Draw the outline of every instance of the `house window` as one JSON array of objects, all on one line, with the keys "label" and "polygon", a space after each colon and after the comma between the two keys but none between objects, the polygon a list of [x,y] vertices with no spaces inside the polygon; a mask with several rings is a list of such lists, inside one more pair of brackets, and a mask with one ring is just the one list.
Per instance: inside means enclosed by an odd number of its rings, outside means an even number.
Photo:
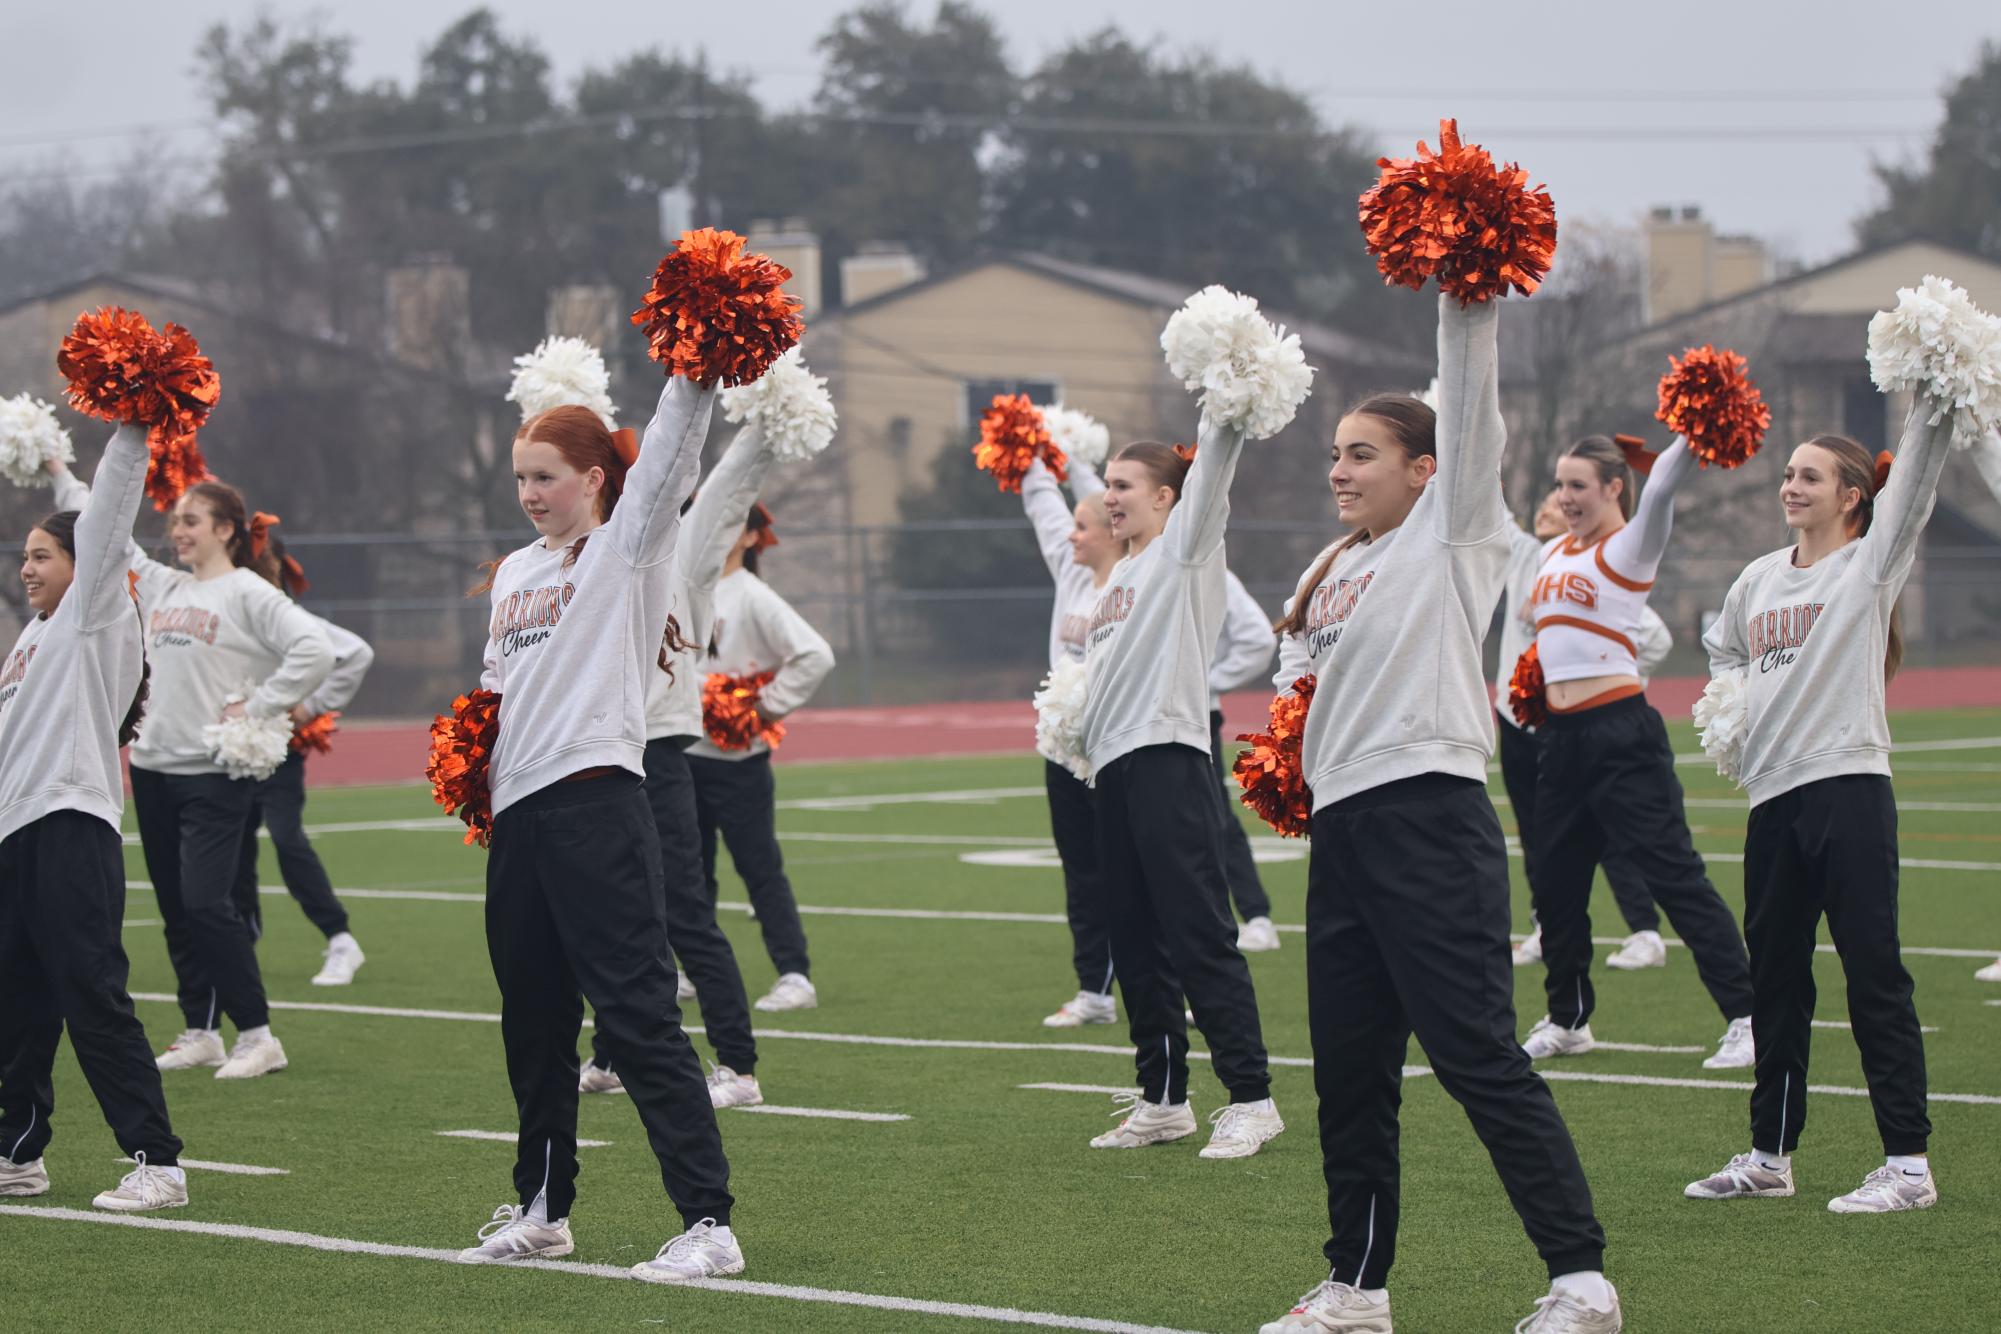
[{"label": "house window", "polygon": [[1842,432],[1874,452],[1887,447],[1887,399],[1868,377],[1853,377],[1843,383]]},{"label": "house window", "polygon": [[1032,403],[1042,407],[1058,401],[1060,387],[1056,382],[1048,380],[1016,379],[967,380],[964,401],[965,423],[968,427],[978,422],[996,396],[1026,394]]}]

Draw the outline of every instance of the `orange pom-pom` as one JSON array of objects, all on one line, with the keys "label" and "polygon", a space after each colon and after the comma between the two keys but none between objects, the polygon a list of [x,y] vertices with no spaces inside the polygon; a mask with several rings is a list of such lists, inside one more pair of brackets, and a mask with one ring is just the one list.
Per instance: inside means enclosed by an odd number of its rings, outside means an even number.
[{"label": "orange pom-pom", "polygon": [[493,691],[478,689],[454,700],[452,715],[437,715],[431,727],[430,751],[426,768],[435,800],[450,814],[456,813],[469,826],[464,842],[488,846],[493,822],[488,774],[489,760],[498,735],[501,696]]},{"label": "orange pom-pom", "polygon": [[762,688],[773,680],[776,673],[769,671],[743,676],[714,673],[706,678],[703,690],[704,727],[709,740],[724,751],[748,750],[759,738],[774,748],[782,743],[786,730],[783,722],[765,722],[759,711]]},{"label": "orange pom-pom", "polygon": [[336,710],[321,713],[295,726],[290,746],[293,751],[301,753],[316,751],[323,754],[330,753],[332,735],[337,729],[341,713]]},{"label": "orange pom-pom", "polygon": [[1659,383],[1657,419],[1684,438],[1703,466],[1715,463],[1728,470],[1741,465],[1756,453],[1771,422],[1771,410],[1746,372],[1747,360],[1733,351],[1706,345],[1686,350],[1680,360],[1670,357],[1670,370]]},{"label": "orange pom-pom", "polygon": [[1025,394],[996,396],[980,420],[980,439],[972,448],[976,468],[993,473],[1000,491],[1018,493],[1031,464],[1040,457],[1058,482],[1067,479],[1067,455],[1054,442],[1043,417]]},{"label": "orange pom-pom", "polygon": [[780,290],[793,273],[762,254],[743,255],[745,238],[730,231],[705,228],[684,233],[658,267],[649,290],[630,322],[645,329],[651,356],[669,371],[705,386],[718,383],[733,386],[757,380],[771,364],[799,341],[804,329],[799,299]]},{"label": "orange pom-pom", "polygon": [[68,382],[68,400],[76,410],[96,418],[148,427],[152,461],[145,487],[157,510],[167,510],[189,486],[209,476],[194,437],[219,399],[219,377],[186,328],[172,322],[157,330],[142,315],[120,307],[108,306],[81,315],[60,345],[56,364]]},{"label": "orange pom-pom", "polygon": [[1460,142],[1455,119],[1440,121],[1441,146],[1435,154],[1420,140],[1415,159],[1379,158],[1380,180],[1360,197],[1358,212],[1367,245],[1387,283],[1419,289],[1427,278],[1437,278],[1440,289],[1466,305],[1491,300],[1513,289],[1527,296],[1537,289],[1553,262],[1557,232],[1553,201],[1545,187],[1528,185],[1528,174],[1515,163],[1496,168],[1487,150]]},{"label": "orange pom-pom", "polygon": [[1236,740],[1250,742],[1250,748],[1240,753],[1232,769],[1243,791],[1241,801],[1282,836],[1307,837],[1311,829],[1312,797],[1303,768],[1301,742],[1317,678],[1309,674],[1296,679],[1289,693],[1276,696],[1269,707],[1270,732],[1239,735]]},{"label": "orange pom-pom", "polygon": [[1518,660],[1510,678],[1508,694],[1510,710],[1519,724],[1526,728],[1536,727],[1547,721],[1549,717],[1546,696],[1546,683],[1536,644],[1531,644]]}]

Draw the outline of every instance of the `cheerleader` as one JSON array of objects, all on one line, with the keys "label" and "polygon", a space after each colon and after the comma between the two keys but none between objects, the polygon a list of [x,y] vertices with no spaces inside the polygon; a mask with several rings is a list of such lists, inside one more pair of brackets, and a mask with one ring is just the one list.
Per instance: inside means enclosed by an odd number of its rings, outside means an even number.
[{"label": "cheerleader", "polygon": [[[1991,432],[1972,448],[1973,459],[1987,485],[1997,498],[2001,500],[2001,431]],[[1976,971],[1975,979],[1988,982],[2001,982],[2001,957],[1994,962]]]},{"label": "cheerleader", "polygon": [[[727,844],[733,865],[744,882],[768,954],[779,975],[771,989],[754,1003],[757,1010],[767,1012],[816,1008],[818,994],[811,980],[807,943],[775,830],[775,785],[769,744],[760,737],[745,750],[722,750],[704,735],[688,749],[687,759],[694,778],[705,880],[710,902],[717,898],[716,864],[718,834]],[[708,672],[741,675],[771,671],[776,675],[761,689],[758,713],[768,723],[780,720],[805,703],[835,665],[828,642],[757,575],[761,551],[778,543],[771,513],[756,503],[730,548],[714,598],[714,622],[705,666]]]},{"label": "cheerleader", "polygon": [[1779,494],[1796,545],[1758,558],[1737,578],[1705,640],[1714,676],[1741,679],[1746,715],[1739,780],[1751,802],[1745,845],[1746,928],[1755,993],[1756,1075],[1751,1101],[1751,1149],[1684,1191],[1695,1199],[1791,1196],[1795,1191],[1791,1158],[1805,1123],[1817,927],[1823,913],[1847,981],[1848,1011],[1886,1159],[1856,1190],[1829,1202],[1835,1213],[1880,1213],[1930,1207],[1939,1198],[1926,1153],[1930,1131],[1923,1037],[1898,936],[1899,860],[1884,689],[1903,657],[1895,606],[1933,506],[1951,435],[1951,408],[1938,426],[1926,425],[1929,400],[1914,407],[1894,467],[1847,437],[1819,435],[1793,450]]},{"label": "cheerleader", "polygon": [[1127,546],[1095,605],[1087,632],[1088,689],[1081,740],[1093,774],[1099,864],[1118,979],[1125,998],[1140,1092],[1121,1096],[1121,1125],[1091,1140],[1093,1148],[1125,1149],[1178,1140],[1198,1129],[1187,1099],[1187,1022],[1181,1002],[1184,990],[1231,1102],[1216,1112],[1203,1158],[1248,1158],[1285,1128],[1270,1095],[1268,1064],[1250,971],[1236,945],[1221,857],[1221,819],[1209,755],[1207,664],[1213,657],[1225,607],[1224,544],[1229,488],[1245,438],[1241,431],[1211,428],[1206,418],[1194,462],[1152,441],[1128,445],[1109,463],[1104,499],[1114,538]]},{"label": "cheerleader", "polygon": [[29,532],[20,573],[32,615],[0,671],[0,1196],[39,1196],[51,1189],[42,1154],[50,1140],[55,1056],[64,1030],[119,1146],[138,1166],[93,1201],[96,1207],[126,1213],[186,1206],[189,1196],[157,1069],[127,989],[128,964],[121,940],[126,881],[119,829],[123,808],[118,747],[132,738],[147,692],[142,628],[128,592],[124,549],[140,504],[149,458],[144,429],[122,426],[111,438],[98,469],[99,500],[81,513],[58,511]]},{"label": "cheerleader", "polygon": [[1230,895],[1242,923],[1236,942],[1242,952],[1275,951],[1281,944],[1270,915],[1271,905],[1261,880],[1244,826],[1239,819],[1222,738],[1222,695],[1262,680],[1269,669],[1276,644],[1269,618],[1234,573],[1225,569],[1226,600],[1222,629],[1209,669],[1210,711],[1210,753],[1224,818],[1221,828],[1223,862]]},{"label": "cheerleader", "polygon": [[1552,1279],[1551,1292],[1519,1328],[1543,1334],[1613,1334],[1623,1326],[1617,1294],[1601,1273],[1605,1240],[1576,1151],[1553,1098],[1514,1039],[1507,855],[1501,829],[1483,784],[1494,737],[1480,649],[1505,577],[1510,542],[1499,471],[1504,440],[1495,356],[1496,303],[1467,307],[1440,297],[1438,412],[1401,393],[1367,397],[1338,422],[1328,480],[1349,535],[1322,554],[1302,580],[1282,622],[1280,690],[1308,672],[1318,677],[1303,736],[1302,764],[1313,799],[1307,916],[1309,1015],[1331,1233],[1325,1249],[1330,1275],[1265,1333],[1391,1328],[1387,1278],[1394,1261],[1400,1209],[1398,1118],[1402,1066],[1414,1032],[1443,1087],[1466,1111]]},{"label": "cheerleader", "polygon": [[667,1190],[687,1229],[632,1272],[652,1282],[681,1282],[743,1270],[743,1253],[730,1229],[729,1172],[701,1067],[679,1021],[661,903],[662,865],[658,833],[643,790],[646,680],[661,652],[681,504],[692,487],[716,391],[670,378],[635,461],[620,453],[598,413],[581,406],[556,407],[529,418],[514,437],[513,458],[519,500],[541,538],[500,561],[491,580],[492,617],[481,686],[500,695],[498,732],[488,768],[493,820],[487,869],[486,925],[490,956],[502,998],[502,1035],[520,1122],[514,1180],[520,1204],[500,1206],[461,1262],[495,1263],[571,1253],[569,1216],[576,1195],[577,1043],[586,998],[646,1130]]},{"label": "cheerleader", "polygon": [[1688,831],[1682,791],[1664,724],[1643,694],[1635,636],[1671,532],[1674,494],[1698,466],[1694,451],[1680,442],[1653,461],[1647,488],[1633,504],[1634,475],[1620,444],[1599,435],[1572,445],[1557,462],[1556,479],[1568,535],[1545,546],[1530,599],[1536,622],[1536,645],[1547,685],[1548,721],[1538,729],[1531,888],[1542,940],[1548,1013],[1532,1027],[1523,1045],[1536,1060],[1587,1052],[1595,1045],[1588,1022],[1596,1001],[1589,977],[1592,952],[1588,897],[1605,847],[1621,847],[1687,944],[1704,985],[1727,1023],[1716,1052],[1702,1062],[1706,1069],[1745,1068],[1753,1063],[1751,979],[1736,920],[1709,880]]}]

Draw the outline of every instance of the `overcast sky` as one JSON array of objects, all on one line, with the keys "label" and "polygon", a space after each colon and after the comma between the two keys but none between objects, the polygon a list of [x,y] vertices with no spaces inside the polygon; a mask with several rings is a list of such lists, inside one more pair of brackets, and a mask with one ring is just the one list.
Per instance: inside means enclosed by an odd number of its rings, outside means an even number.
[{"label": "overcast sky", "polygon": [[[1176,48],[1199,48],[1308,90],[1329,120],[1370,128],[1383,148],[1404,152],[1443,115],[1457,115],[1466,135],[1521,163],[1550,186],[1565,219],[1632,222],[1654,203],[1699,204],[1723,231],[1758,233],[1785,254],[1815,263],[1850,248],[1850,222],[1876,199],[1870,162],[1921,154],[1941,113],[1940,90],[1973,65],[1982,40],[2001,40],[2001,5],[1992,0],[1908,0],[1895,6],[1846,0],[1736,0],[1732,3],[1476,3],[1472,0],[1359,4],[1333,0],[980,0],[1002,25],[1018,68],[1109,22]],[[179,152],[213,141],[190,69],[197,36],[212,22],[244,23],[262,9],[284,17],[308,14],[312,6],[211,0],[115,0],[49,5],[13,0],[0,28],[10,70],[0,85],[0,175],[86,168],[130,141],[98,133],[151,125]],[[753,71],[767,104],[803,101],[815,85],[814,39],[846,5],[829,0],[749,0],[741,5],[664,0],[490,0],[508,27],[540,42],[566,85],[581,70],[651,46],[706,50],[715,66]],[[329,22],[356,37],[359,75],[408,82],[420,47],[473,6],[468,0],[341,0]],[[912,11],[929,15],[932,0],[911,0]]]}]

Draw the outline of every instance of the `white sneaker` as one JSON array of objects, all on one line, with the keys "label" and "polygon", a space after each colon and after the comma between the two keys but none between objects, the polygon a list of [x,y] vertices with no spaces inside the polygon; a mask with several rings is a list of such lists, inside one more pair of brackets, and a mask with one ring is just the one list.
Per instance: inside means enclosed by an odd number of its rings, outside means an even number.
[{"label": "white sneaker", "polygon": [[1240,952],[1268,952],[1280,949],[1281,943],[1275,926],[1268,916],[1257,916],[1243,923],[1239,930],[1237,945]]},{"label": "white sneaker", "polygon": [[599,1066],[592,1062],[586,1062],[580,1070],[579,1083],[579,1092],[585,1094],[612,1094],[625,1092],[621,1078],[613,1071]]},{"label": "white sneaker", "polygon": [[1552,1287],[1550,1293],[1537,1301],[1535,1311],[1516,1325],[1514,1334],[1618,1334],[1623,1328],[1623,1318],[1616,1291],[1612,1290],[1613,1304],[1609,1311],[1598,1311],[1588,1306],[1574,1294]]},{"label": "white sneaker", "polygon": [[332,937],[324,954],[325,961],[319,971],[309,980],[313,986],[341,986],[350,984],[356,972],[365,961],[365,956],[353,935],[347,932],[341,932]]},{"label": "white sneaker", "polygon": [[0,1197],[21,1197],[41,1195],[50,1190],[50,1183],[42,1157],[21,1164],[4,1157],[0,1157]]},{"label": "white sneaker", "polygon": [[738,1074],[726,1065],[713,1067],[706,1081],[712,1106],[716,1109],[756,1106],[763,1103],[761,1090],[754,1076]]},{"label": "white sneaker", "polygon": [[1685,1198],[1715,1200],[1746,1198],[1772,1198],[1791,1197],[1796,1193],[1791,1167],[1779,1170],[1761,1165],[1751,1153],[1735,1155],[1718,1173],[1685,1186]]},{"label": "white sneaker", "polygon": [[1751,1020],[1747,1015],[1731,1021],[1719,1042],[1717,1051],[1701,1063],[1705,1069],[1724,1069],[1751,1068],[1755,1066],[1755,1048]]},{"label": "white sneaker", "polygon": [[217,1070],[215,1078],[220,1080],[253,1078],[287,1068],[287,1058],[280,1042],[268,1032],[258,1037],[239,1036],[230,1053],[228,1060]]},{"label": "white sneaker", "polygon": [[1090,1147],[1104,1149],[1130,1149],[1177,1140],[1196,1133],[1196,1120],[1189,1103],[1167,1105],[1150,1103],[1136,1093],[1114,1094],[1115,1108],[1111,1115],[1123,1117],[1118,1127],[1090,1140]]},{"label": "white sneaker", "polygon": [[639,1279],[650,1282],[672,1284],[743,1273],[745,1265],[742,1249],[728,1226],[716,1226],[713,1219],[704,1219],[662,1246],[654,1259],[634,1266],[630,1272]]},{"label": "white sneaker", "polygon": [[1260,1327],[1259,1334],[1393,1334],[1389,1298],[1386,1289],[1365,1290],[1328,1280],[1309,1292],[1285,1315]]},{"label": "white sneaker", "polygon": [[220,1030],[191,1029],[183,1031],[156,1060],[156,1066],[160,1071],[224,1065],[227,1059]]},{"label": "white sneaker", "polygon": [[1623,970],[1633,970],[1665,966],[1666,948],[1660,933],[1654,930],[1644,930],[1628,936],[1618,950],[1609,955],[1606,961],[1608,967]]},{"label": "white sneaker", "polygon": [[1988,982],[2001,982],[2001,958],[1997,958],[1996,962],[1977,970],[1974,975],[1977,980]]},{"label": "white sneaker", "polygon": [[1054,1029],[1073,1029],[1089,1024],[1111,1024],[1116,1022],[1116,1003],[1111,995],[1082,991],[1042,1021],[1043,1026]]},{"label": "white sneaker", "polygon": [[110,1211],[134,1213],[182,1207],[188,1203],[185,1175],[179,1168],[156,1167],[147,1164],[143,1152],[134,1155],[137,1166],[122,1178],[117,1188],[100,1193],[93,1200],[93,1206]]},{"label": "white sneaker", "polygon": [[1526,938],[1513,946],[1512,959],[1514,966],[1520,967],[1540,962],[1543,957],[1541,931],[1538,925]]},{"label": "white sneaker", "polygon": [[681,971],[677,979],[676,997],[677,1003],[684,1004],[697,1001],[697,990],[685,971]]},{"label": "white sneaker", "polygon": [[1574,1030],[1556,1026],[1546,1014],[1535,1024],[1522,1044],[1523,1048],[1533,1060],[1580,1054],[1591,1051],[1596,1045],[1588,1023]]},{"label": "white sneaker", "polygon": [[1896,1212],[1927,1208],[1936,1203],[1939,1197],[1934,1178],[1928,1166],[1923,1179],[1913,1182],[1898,1169],[1886,1164],[1869,1173],[1857,1189],[1830,1201],[1828,1207],[1831,1212],[1849,1214]]},{"label": "white sneaker", "polygon": [[491,1221],[479,1230],[480,1245],[459,1251],[457,1258],[460,1263],[473,1264],[502,1263],[533,1258],[557,1258],[572,1253],[574,1245],[567,1217],[549,1224],[534,1219],[519,1205],[502,1205],[495,1210]]},{"label": "white sneaker", "polygon": [[817,1008],[817,993],[813,983],[803,974],[787,973],[780,976],[769,991],[754,1003],[754,1009],[763,1012],[777,1012]]},{"label": "white sneaker", "polygon": [[1266,1142],[1276,1137],[1285,1127],[1271,1098],[1267,1098],[1251,1103],[1231,1103],[1212,1114],[1210,1121],[1214,1128],[1210,1142],[1199,1152],[1204,1159],[1232,1159],[1254,1156]]}]

